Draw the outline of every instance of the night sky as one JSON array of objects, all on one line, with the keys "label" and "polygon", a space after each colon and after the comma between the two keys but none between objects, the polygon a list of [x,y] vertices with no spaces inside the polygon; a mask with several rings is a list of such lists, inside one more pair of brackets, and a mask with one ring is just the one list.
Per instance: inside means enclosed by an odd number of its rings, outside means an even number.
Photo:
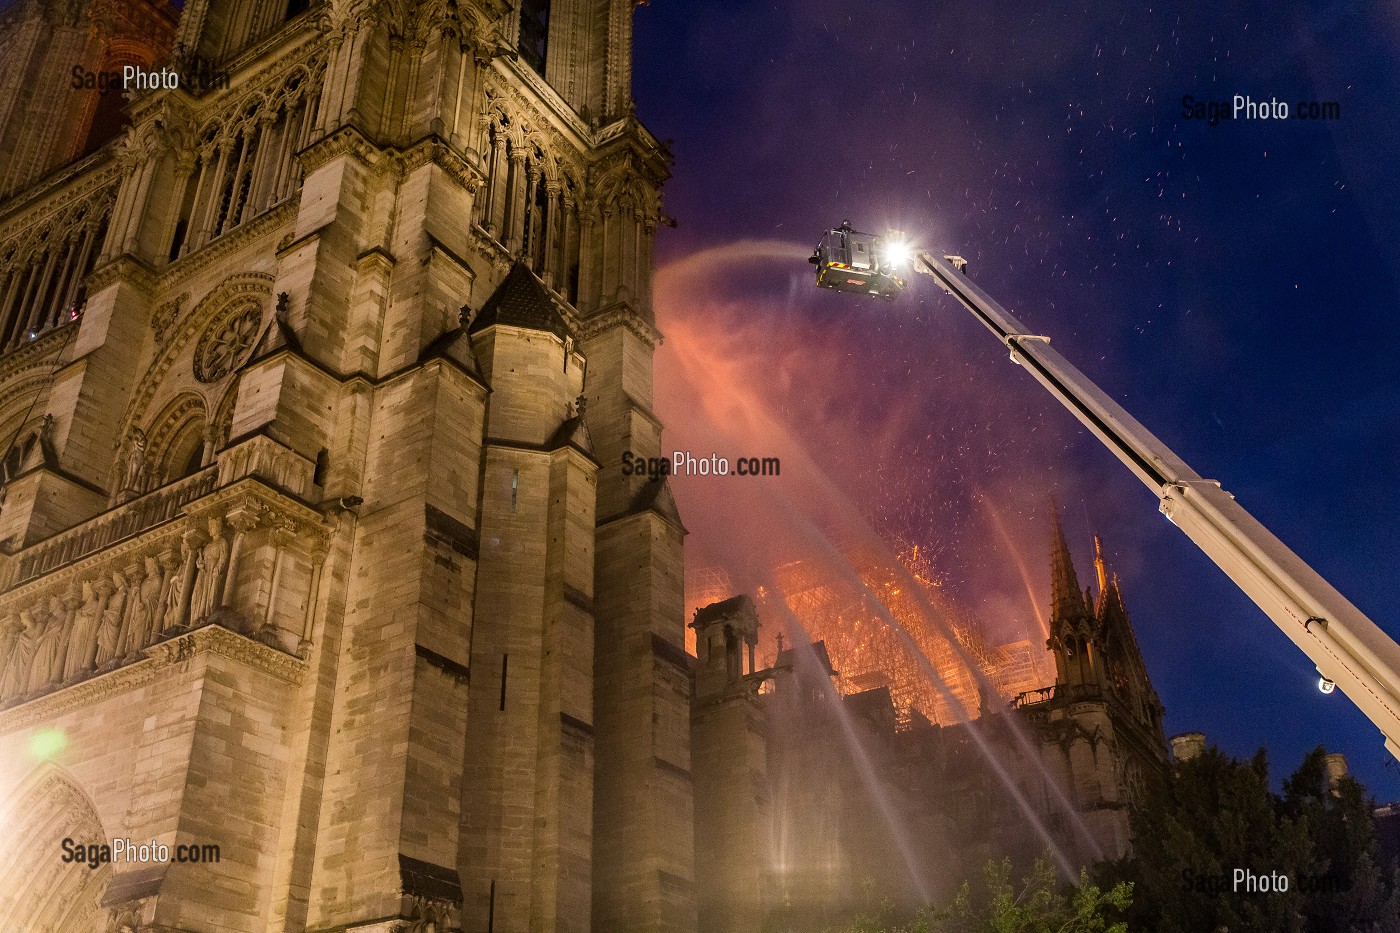
[{"label": "night sky", "polygon": [[[1048,498],[1059,500],[1083,585],[1092,580],[1091,534],[1102,533],[1166,714],[1167,735],[1197,729],[1237,756],[1267,745],[1276,781],[1318,743],[1343,753],[1377,799],[1400,799],[1400,771],[1384,752],[1379,733],[1341,694],[1321,695],[1310,662],[1156,509],[1156,499],[1017,366],[989,334],[924,278],[896,303],[816,291],[805,258],[823,229],[848,217],[859,230],[903,229],[928,248],[965,255],[973,278],[1039,332],[1205,476],[1214,478],[1390,634],[1400,634],[1400,370],[1394,350],[1400,229],[1400,13],[1394,5],[1265,3],[1177,6],[894,2],[658,0],[637,12],[635,93],[641,118],[676,154],[666,207],[679,226],[658,236],[658,412],[667,425],[666,448],[783,455],[782,480],[673,480],[689,530],[688,567],[724,566],[739,587],[756,585],[819,528],[854,511],[884,538],[899,537],[933,551],[946,591],[1009,635],[1030,633],[1048,601]],[[1183,119],[1181,97],[1227,101],[1235,92],[1257,99],[1339,101],[1340,121],[1205,122]]]}]

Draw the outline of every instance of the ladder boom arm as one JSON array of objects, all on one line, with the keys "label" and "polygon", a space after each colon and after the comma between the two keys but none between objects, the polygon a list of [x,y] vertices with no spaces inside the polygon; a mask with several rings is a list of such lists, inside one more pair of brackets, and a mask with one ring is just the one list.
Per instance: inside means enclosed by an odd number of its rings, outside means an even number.
[{"label": "ladder boom arm", "polygon": [[913,258],[916,270],[930,276],[1010,348],[1011,357],[1057,398],[1159,498],[1160,510],[1211,558],[1315,664],[1321,675],[1336,683],[1384,734],[1387,748],[1400,759],[1400,646],[1253,517],[1214,481],[1203,479],[1163,443],[1049,345],[1049,338],[1026,332],[1022,324],[964,274],[965,262],[957,257],[940,257],[921,251]]}]

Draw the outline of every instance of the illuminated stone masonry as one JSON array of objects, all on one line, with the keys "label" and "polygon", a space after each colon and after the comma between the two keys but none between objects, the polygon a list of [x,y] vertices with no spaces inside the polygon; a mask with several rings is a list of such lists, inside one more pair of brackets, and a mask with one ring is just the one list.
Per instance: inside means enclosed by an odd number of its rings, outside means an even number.
[{"label": "illuminated stone masonry", "polygon": [[[662,428],[652,412],[651,251],[670,155],[633,115],[630,84],[632,0],[187,0],[20,0],[0,15],[0,819],[0,844],[0,929],[187,931],[429,930],[695,933],[689,658],[684,649],[682,524],[667,487],[621,474],[622,453],[659,456]],[[120,838],[168,847],[217,845],[218,862],[65,864],[63,838],[85,846]],[[126,95],[82,77],[127,73],[180,75]]]}]

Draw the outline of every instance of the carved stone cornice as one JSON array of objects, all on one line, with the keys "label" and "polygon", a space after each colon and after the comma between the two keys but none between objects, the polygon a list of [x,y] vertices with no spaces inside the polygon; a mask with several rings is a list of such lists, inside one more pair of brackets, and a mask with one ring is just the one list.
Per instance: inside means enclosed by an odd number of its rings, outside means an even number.
[{"label": "carved stone cornice", "polygon": [[[73,587],[91,574],[98,563],[114,565],[128,559],[176,542],[184,526],[179,521],[166,521],[110,545],[82,553],[52,569],[40,568],[24,578],[15,588],[0,595],[0,613],[15,611],[28,601],[33,601],[39,592],[60,591]],[[31,546],[15,555],[24,573],[24,561],[39,551],[65,547],[68,539],[79,536],[103,523],[120,518],[121,512],[142,508],[148,504],[142,501],[162,494],[158,490],[87,522]]]},{"label": "carved stone cornice", "polygon": [[145,650],[149,657],[162,667],[183,663],[205,653],[214,654],[241,662],[247,667],[270,675],[291,685],[300,685],[307,669],[307,664],[294,656],[231,631],[219,625],[210,624],[154,645]]},{"label": "carved stone cornice", "polygon": [[[576,152],[592,148],[598,144],[594,132],[563,97],[531,68],[513,57],[501,56],[493,60],[492,71],[488,73],[487,87],[519,109],[517,116],[525,117],[538,125],[548,125],[556,144],[564,143],[567,134],[568,148]],[[531,94],[527,96],[519,91],[521,87],[528,88]],[[556,154],[562,156],[565,151],[561,145]]]},{"label": "carved stone cornice", "polygon": [[269,236],[279,228],[292,224],[295,220],[299,202],[299,192],[245,223],[208,243],[167,267],[159,275],[157,283],[163,293],[168,293],[244,247],[264,236]]},{"label": "carved stone cornice", "polygon": [[51,217],[65,208],[95,195],[114,197],[121,178],[121,171],[113,156],[113,149],[109,146],[84,159],[65,167],[0,204],[0,242],[15,233],[25,234],[44,227],[41,218]]},{"label": "carved stone cornice", "polygon": [[498,275],[502,277],[508,273],[513,261],[510,253],[501,243],[487,233],[478,224],[472,223],[468,229],[468,237],[470,242],[480,256],[488,260]]},{"label": "carved stone cornice", "polygon": [[155,680],[163,665],[149,657],[22,703],[0,710],[0,734],[14,732],[49,722],[69,712],[99,703],[110,697],[120,695],[145,686]]},{"label": "carved stone cornice", "polygon": [[654,349],[663,342],[663,336],[659,330],[628,304],[621,302],[616,302],[582,318],[579,327],[579,340],[585,341],[615,327],[625,327],[646,343],[650,349]]},{"label": "carved stone cornice", "polygon": [[157,281],[155,273],[145,262],[128,254],[121,254],[95,269],[88,277],[86,284],[90,294],[96,294],[116,282],[123,281],[134,286],[146,295],[153,294]]},{"label": "carved stone cornice", "polygon": [[18,704],[0,711],[0,734],[11,733],[52,721],[67,713],[100,703],[112,697],[127,694],[167,675],[168,668],[204,654],[212,654],[231,659],[292,685],[301,685],[308,665],[296,657],[231,631],[219,625],[210,624],[148,647],[143,659]]},{"label": "carved stone cornice", "polygon": [[19,384],[13,381],[15,377],[27,369],[36,369],[36,375],[47,379],[58,362],[58,355],[69,339],[69,327],[78,328],[79,322],[73,321],[46,331],[34,340],[21,344],[0,357],[0,384],[6,385],[6,392],[0,398],[1,408],[12,391],[30,392],[33,387]]},{"label": "carved stone cornice", "polygon": [[388,150],[382,149],[376,145],[358,128],[348,124],[342,126],[303,149],[299,156],[304,172],[308,176],[334,159],[346,155],[352,155],[368,166],[377,167],[387,158],[391,157]]},{"label": "carved stone cornice", "polygon": [[453,147],[437,136],[429,136],[411,146],[397,157],[397,169],[401,177],[426,164],[435,164],[470,193],[476,192],[483,181],[483,175],[480,169]]},{"label": "carved stone cornice", "polygon": [[328,551],[331,531],[322,513],[276,490],[257,477],[244,476],[191,506],[187,511],[192,520],[202,522],[212,515],[238,515],[252,523],[249,527],[265,527],[285,530],[293,534],[316,557]]}]

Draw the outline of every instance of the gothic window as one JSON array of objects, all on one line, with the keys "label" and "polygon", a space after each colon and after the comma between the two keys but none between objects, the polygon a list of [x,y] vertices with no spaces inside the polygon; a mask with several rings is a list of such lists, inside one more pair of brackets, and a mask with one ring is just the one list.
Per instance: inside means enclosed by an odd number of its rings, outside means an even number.
[{"label": "gothic window", "polygon": [[172,262],[287,200],[299,185],[301,168],[294,155],[304,146],[315,120],[317,89],[307,71],[295,71],[269,100],[237,113],[219,115],[207,125],[200,136],[198,160],[188,175],[168,255]]},{"label": "gothic window", "polygon": [[106,206],[89,205],[61,218],[51,218],[34,239],[8,253],[0,263],[0,347],[7,350],[37,338],[51,329],[76,319],[85,299],[84,280],[95,264],[106,230]]},{"label": "gothic window", "polygon": [[204,442],[203,421],[194,420],[183,427],[180,432],[173,440],[166,459],[167,467],[166,476],[168,481],[184,478],[200,470],[203,464]]},{"label": "gothic window", "polygon": [[550,0],[522,0],[520,13],[519,52],[521,58],[540,75],[544,76],[547,51],[550,10]]},{"label": "gothic window", "polygon": [[205,404],[201,398],[190,391],[176,397],[153,419],[147,433],[151,458],[149,479],[142,491],[150,490],[193,474],[203,467],[208,423]]},{"label": "gothic window", "polygon": [[199,381],[206,383],[218,382],[236,368],[253,345],[262,326],[262,310],[256,300],[250,300],[237,307],[221,321],[207,329],[196,347],[194,362],[194,374]]}]

